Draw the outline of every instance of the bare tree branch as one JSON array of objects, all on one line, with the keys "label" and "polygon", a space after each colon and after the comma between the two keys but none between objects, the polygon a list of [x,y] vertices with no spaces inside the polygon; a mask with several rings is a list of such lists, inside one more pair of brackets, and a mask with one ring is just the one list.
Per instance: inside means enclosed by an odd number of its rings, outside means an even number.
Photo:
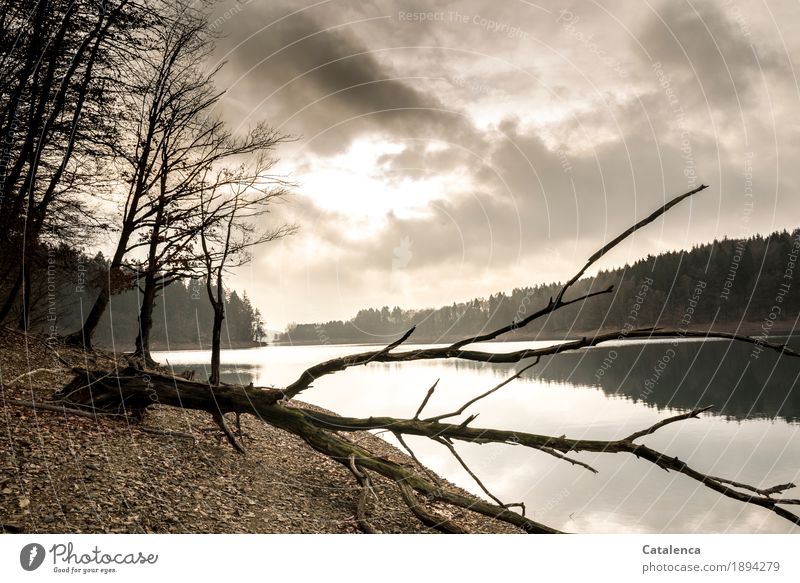
[{"label": "bare tree branch", "polygon": [[433,394],[439,382],[438,378],[428,390],[424,398],[416,412],[413,419],[419,419],[419,417],[429,400]]},{"label": "bare tree branch", "polygon": [[670,417],[658,422],[650,427],[640,431],[636,431],[624,439],[631,442],[641,437],[654,433],[659,429],[669,424],[687,419],[698,418],[700,413],[708,411],[712,409],[714,405],[711,405],[690,411],[686,413]]},{"label": "bare tree branch", "polygon": [[475,473],[471,469],[461,457],[456,450],[453,444],[446,440],[440,437],[435,437],[434,440],[439,443],[445,446],[462,467],[473,479],[478,485],[482,491],[499,505],[505,508],[520,507],[522,511],[522,515],[525,516],[525,507],[524,503],[510,503],[512,504],[503,503],[499,498],[492,494]]},{"label": "bare tree branch", "polygon": [[668,456],[647,446],[634,443],[631,439],[648,435],[669,424],[697,416],[708,408],[703,408],[668,418],[645,430],[633,434],[627,438],[615,440],[593,440],[573,439],[489,428],[476,428],[444,423],[387,417],[347,418],[320,412],[304,411],[309,421],[319,427],[337,430],[357,430],[388,429],[397,434],[415,435],[438,439],[458,440],[481,444],[489,443],[518,444],[548,453],[559,452],[582,451],[602,453],[629,453],[646,460],[664,469],[681,473],[730,498],[763,507],[796,524],[800,524],[800,517],[781,508],[778,504],[795,504],[792,500],[785,501],[765,495],[754,495],[744,494],[729,487],[730,482],[725,482],[693,469],[677,458]]},{"label": "bare tree branch", "polygon": [[556,298],[555,303],[557,306],[561,301],[566,291],[584,275],[587,270],[606,254],[630,235],[653,222],[658,218],[666,213],[672,208],[681,202],[706,189],[708,185],[702,185],[692,190],[674,198],[658,209],[646,217],[624,231],[602,247],[589,258],[586,263],[563,287]]},{"label": "bare tree branch", "polygon": [[414,452],[404,439],[401,433],[393,433],[394,436],[403,447],[420,469],[422,471],[435,483],[441,483],[441,479],[427,468],[417,457]]},{"label": "bare tree branch", "polygon": [[503,353],[498,353],[475,350],[464,350],[453,345],[400,352],[372,351],[332,359],[309,368],[295,381],[283,389],[287,398],[293,398],[310,386],[313,381],[323,376],[344,370],[350,367],[362,365],[373,362],[403,362],[436,359],[459,359],[490,363],[516,363],[528,358],[552,355],[598,345],[603,342],[641,338],[672,338],[701,337],[707,339],[729,339],[758,345],[789,356],[798,357],[800,353],[783,344],[775,344],[758,338],[722,332],[697,332],[674,329],[641,328],[633,330],[623,330],[601,334],[539,348]]},{"label": "bare tree branch", "polygon": [[402,497],[413,514],[425,525],[445,533],[452,534],[466,534],[470,532],[449,520],[429,510],[417,500],[411,488],[400,480],[398,484]]},{"label": "bare tree branch", "polygon": [[456,411],[428,418],[424,421],[431,422],[435,422],[444,419],[460,415],[470,406],[476,402],[494,393],[514,380],[518,378],[525,372],[539,363],[541,357],[537,356],[532,363],[530,363],[489,390],[466,402]]}]

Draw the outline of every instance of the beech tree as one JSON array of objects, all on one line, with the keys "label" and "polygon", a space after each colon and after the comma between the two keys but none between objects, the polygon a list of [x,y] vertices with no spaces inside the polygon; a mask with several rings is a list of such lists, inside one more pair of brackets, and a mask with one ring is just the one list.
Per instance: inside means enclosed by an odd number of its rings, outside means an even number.
[{"label": "beech tree", "polygon": [[121,68],[116,78],[121,90],[117,108],[124,113],[119,122],[119,135],[107,145],[114,153],[116,164],[108,169],[119,176],[121,185],[128,185],[122,199],[117,244],[110,261],[108,279],[102,287],[81,329],[70,336],[69,341],[91,348],[91,338],[108,304],[111,294],[132,285],[134,279],[125,261],[129,253],[138,246],[131,239],[158,213],[158,199],[162,194],[159,189],[162,167],[169,141],[169,128],[165,123],[172,103],[183,92],[171,90],[184,85],[183,91],[206,87],[202,79],[198,80],[194,69],[185,78],[182,73],[198,52],[202,55],[207,25],[203,13],[182,0],[174,4],[162,3],[154,14],[150,26],[135,39],[137,50]]},{"label": "beech tree", "polygon": [[[153,310],[157,294],[174,281],[206,272],[204,256],[198,250],[199,242],[213,239],[208,231],[214,230],[220,221],[228,220],[230,229],[245,229],[239,219],[245,219],[259,207],[261,215],[267,211],[267,204],[286,192],[281,188],[274,192],[266,190],[257,180],[274,182],[279,179],[262,174],[275,162],[265,154],[288,139],[265,125],[258,125],[241,138],[231,134],[219,119],[197,117],[204,112],[191,106],[185,109],[183,119],[173,113],[167,121],[167,142],[163,149],[157,186],[154,195],[148,198],[146,204],[148,211],[141,222],[138,239],[127,248],[129,252],[144,247],[147,257],[132,267],[141,286],[141,306],[139,312],[139,328],[135,344],[135,355],[151,362],[149,340],[153,322]],[[215,166],[227,160],[255,156],[256,174],[249,174],[245,165],[234,171],[220,171],[213,186],[212,202],[228,201],[213,209],[207,207],[204,195],[207,186],[202,178],[212,172]],[[248,199],[242,188],[263,193],[258,199]],[[236,194],[229,199],[218,194],[231,188]],[[235,257],[243,253],[243,247],[230,248]],[[190,98],[189,104],[196,103],[200,96],[186,93]],[[172,105],[183,109],[183,100],[176,100]],[[250,246],[243,239],[235,245]],[[243,205],[236,213],[236,203]]]},{"label": "beech tree", "polygon": [[36,258],[42,254],[42,239],[46,236],[57,239],[69,234],[76,217],[84,218],[84,232],[92,226],[93,217],[87,207],[85,194],[96,181],[94,173],[80,171],[74,163],[77,157],[85,167],[96,157],[107,155],[101,144],[113,130],[112,117],[106,116],[109,97],[107,79],[118,63],[120,38],[144,23],[144,6],[129,0],[98,1],[94,0],[3,0],[0,4],[0,132],[3,147],[0,160],[0,274],[4,296],[0,306],[0,322],[6,318],[22,294],[20,326],[26,328],[31,299],[31,277]]},{"label": "beech tree", "polygon": [[81,329],[70,336],[69,341],[91,348],[92,336],[114,292],[132,285],[138,286],[142,294],[139,331],[136,341],[136,354],[149,360],[149,336],[155,299],[160,290],[178,279],[191,275],[197,266],[193,249],[197,237],[198,186],[203,175],[226,159],[242,156],[273,147],[280,137],[267,126],[258,125],[241,137],[233,135],[213,112],[223,93],[215,87],[214,79],[222,65],[208,68],[215,38],[208,21],[208,4],[197,5],[189,0],[160,4],[150,28],[138,38],[138,52],[119,75],[124,91],[118,106],[126,115],[121,121],[120,138],[109,144],[117,159],[116,170],[128,190],[123,198],[117,243],[110,264],[108,281],[101,289]]}]

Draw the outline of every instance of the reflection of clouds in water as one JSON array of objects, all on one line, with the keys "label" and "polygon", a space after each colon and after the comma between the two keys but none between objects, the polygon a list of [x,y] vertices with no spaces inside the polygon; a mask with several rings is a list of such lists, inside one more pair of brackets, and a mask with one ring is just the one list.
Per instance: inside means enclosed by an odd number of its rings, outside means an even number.
[{"label": "reflection of clouds in water", "polygon": [[[688,342],[677,345],[674,366],[669,367],[647,402],[636,401],[640,388],[636,382],[663,353],[665,345],[617,345],[618,356],[599,389],[593,375],[608,350],[602,347],[546,359],[526,377],[512,383],[467,411],[481,413],[475,425],[581,438],[613,439],[650,425],[681,408],[712,402],[730,416],[751,412],[750,420],[733,422],[715,415],[667,426],[642,442],[686,461],[703,471],[745,482],[770,485],[800,480],[800,425],[757,418],[774,412],[797,418],[797,394],[786,391],[793,386],[797,367],[788,361],[766,371],[748,369],[739,383],[742,355],[727,342],[708,343],[697,357],[700,343]],[[522,446],[480,445],[455,442],[456,448],[490,490],[507,502],[525,501],[529,516],[558,528],[575,532],[789,532],[792,526],[771,514],[725,498],[680,475],[666,472],[632,456],[573,453],[576,458],[599,469],[598,475]],[[319,379],[301,399],[350,416],[375,415],[412,416],[432,382],[441,379],[425,411],[431,415],[449,411],[504,379],[515,366],[451,361],[427,361],[398,364],[371,364]],[[360,346],[307,346],[227,351],[223,352],[223,381],[260,385],[291,382],[306,366],[343,354],[364,351]],[[408,442],[427,466],[479,496],[482,492],[444,447],[424,438],[408,437]],[[208,358],[205,352],[169,353],[168,358],[177,370],[194,367],[201,374],[203,365],[190,365]],[[488,345],[499,352],[519,349],[520,343]],[[723,368],[706,366],[726,357]],[[762,357],[758,366],[770,364]]]}]

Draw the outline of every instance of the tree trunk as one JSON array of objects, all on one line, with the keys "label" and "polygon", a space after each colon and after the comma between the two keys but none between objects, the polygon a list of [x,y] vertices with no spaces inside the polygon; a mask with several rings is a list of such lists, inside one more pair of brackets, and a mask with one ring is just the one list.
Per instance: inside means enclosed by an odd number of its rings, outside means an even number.
[{"label": "tree trunk", "polygon": [[153,363],[150,353],[150,335],[153,324],[153,312],[157,289],[154,276],[149,272],[145,278],[145,284],[139,316],[138,323],[138,333],[136,338],[134,356],[141,357],[148,363]]},{"label": "tree trunk", "polygon": [[224,318],[224,306],[222,302],[218,302],[213,305],[214,313],[212,335],[211,373],[209,380],[209,384],[213,386],[218,386],[220,381],[221,339],[221,331]]},{"label": "tree trunk", "polygon": [[21,270],[22,280],[22,298],[21,311],[18,326],[20,330],[28,331],[29,323],[29,316],[31,308],[30,304],[31,302],[32,268],[31,262],[28,258],[24,258],[22,264]]},{"label": "tree trunk", "polygon": [[0,323],[2,323],[8,316],[16,300],[23,281],[23,271],[20,269],[12,286],[0,311]]},{"label": "tree trunk", "polygon": [[[154,130],[152,121],[145,140],[142,154],[139,159],[136,170],[136,186],[129,200],[129,205],[126,216],[123,222],[119,240],[109,268],[110,275],[122,267],[124,257],[127,251],[128,242],[138,226],[137,215],[140,201],[146,190],[146,170],[148,166]],[[92,337],[110,300],[111,291],[109,287],[109,282],[103,282],[100,292],[88,316],[81,329],[67,337],[68,342],[78,345],[83,345],[86,350],[92,350]]]},{"label": "tree trunk", "polygon": [[134,229],[130,222],[125,222],[123,226],[114,256],[109,267],[109,280],[102,280],[100,291],[81,329],[69,335],[66,340],[71,344],[82,346],[87,350],[92,350],[92,337],[109,303],[111,294],[110,285],[110,280],[114,272],[120,269],[127,246]]},{"label": "tree trunk", "polygon": [[92,350],[92,337],[97,326],[110,300],[110,292],[108,286],[104,284],[101,287],[100,292],[93,305],[81,329],[69,336],[67,340],[75,344],[82,345],[88,350]]}]

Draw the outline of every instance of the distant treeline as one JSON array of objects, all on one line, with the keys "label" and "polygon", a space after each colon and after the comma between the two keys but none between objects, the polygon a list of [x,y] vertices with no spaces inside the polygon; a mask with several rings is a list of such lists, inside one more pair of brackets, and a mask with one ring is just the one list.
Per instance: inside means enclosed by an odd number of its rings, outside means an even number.
[{"label": "distant treeline", "polygon": [[[690,328],[713,327],[718,330],[739,328],[746,333],[767,334],[793,329],[800,307],[800,272],[797,261],[800,250],[800,232],[800,228],[791,233],[784,231],[767,236],[757,235],[747,239],[727,239],[697,246],[688,251],[675,251],[647,257],[629,266],[600,272],[597,276],[583,279],[574,286],[566,299],[614,285],[614,291],[562,309],[504,338],[509,339],[547,338],[575,336],[589,330],[608,330],[655,326]],[[517,289],[434,309],[405,310],[398,307],[360,310],[354,318],[344,322],[339,320],[316,324],[291,324],[279,341],[295,343],[315,343],[382,342],[415,326],[414,339],[427,342],[451,339],[494,329],[521,319],[547,304],[563,284],[551,283]]]},{"label": "distant treeline", "polygon": [[[50,336],[63,336],[80,328],[99,291],[102,278],[108,278],[109,262],[100,254],[90,257],[65,245],[49,249],[32,283],[30,330]],[[203,280],[180,280],[168,286],[156,301],[152,339],[156,349],[169,345],[177,347],[207,347],[209,343],[213,316]],[[136,333],[141,294],[137,287],[130,288],[130,282],[125,282],[127,289],[111,296],[110,308],[103,316],[95,334],[95,343],[104,347],[114,346],[120,350],[131,350]],[[226,294],[226,316],[223,332],[223,345],[246,345],[263,339],[264,323],[258,310],[253,307],[245,293],[240,296],[235,290]]]}]

